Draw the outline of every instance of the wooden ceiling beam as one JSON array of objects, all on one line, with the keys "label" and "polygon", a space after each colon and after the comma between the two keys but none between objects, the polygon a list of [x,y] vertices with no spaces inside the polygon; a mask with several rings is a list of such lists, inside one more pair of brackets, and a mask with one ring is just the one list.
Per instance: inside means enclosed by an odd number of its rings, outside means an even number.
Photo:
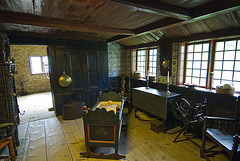
[{"label": "wooden ceiling beam", "polygon": [[157,0],[124,0],[109,0],[112,1],[136,7],[148,10],[152,10],[153,11],[158,12],[163,15],[169,17],[175,18],[183,20],[187,20],[191,18],[191,14],[189,10],[182,8],[178,7],[162,2],[161,2]]},{"label": "wooden ceiling beam", "polygon": [[[155,31],[156,30],[172,28],[173,27],[182,25],[195,22],[201,20],[215,16],[218,14],[221,14],[226,13],[231,11],[235,11],[240,9],[240,1],[232,0],[227,0],[229,1],[223,0],[215,0],[210,2],[209,2],[195,8],[191,9],[191,15],[192,19],[188,20],[179,20],[175,19],[170,20],[171,18],[161,20],[145,26],[141,27],[142,32],[141,33],[140,28],[134,30],[134,31],[136,34],[132,36],[128,36],[121,39],[115,39],[115,41],[121,41],[130,38],[138,36],[142,34],[144,34]],[[168,24],[160,21],[168,21],[169,20],[172,22]],[[160,24],[159,26],[155,25],[154,29],[148,26],[154,26],[153,24]],[[121,0],[115,0],[118,1],[123,1]],[[126,0],[122,0],[124,1]]]},{"label": "wooden ceiling beam", "polygon": [[133,49],[145,47],[149,47],[153,46],[158,45],[162,42],[168,41],[172,43],[180,43],[191,42],[195,42],[204,40],[217,39],[221,39],[229,37],[239,37],[240,33],[240,27],[236,28],[231,28],[222,30],[214,31],[210,33],[203,33],[191,35],[190,37],[188,36],[181,37],[172,39],[168,39],[164,38],[157,42],[154,42],[146,44],[142,44],[130,46],[127,47],[127,49]]},{"label": "wooden ceiling beam", "polygon": [[195,20],[204,19],[210,17],[218,15],[216,14],[221,14],[233,11],[239,10],[240,8],[240,1],[238,0],[216,0],[209,2],[191,9],[191,15],[193,20]]},{"label": "wooden ceiling beam", "polygon": [[35,15],[20,13],[16,13],[4,11],[0,11],[0,23],[9,23],[26,25],[37,26],[45,27],[49,28],[65,30],[82,32],[103,33],[107,34],[120,35],[133,35],[135,34],[132,30],[122,29],[113,28],[97,27],[79,24],[78,23],[68,22],[61,19],[51,19],[44,17]]},{"label": "wooden ceiling beam", "polygon": [[183,20],[176,19],[172,18],[165,18],[160,20],[144,26],[136,29],[134,31],[135,35],[134,35],[130,36],[123,36],[119,35],[112,38],[108,40],[110,42],[111,41],[115,42],[125,40],[123,39],[127,39],[131,37],[132,38],[134,36],[134,37],[150,33],[155,31],[156,30],[168,28],[173,26],[172,25],[178,24],[179,22],[183,22]]}]

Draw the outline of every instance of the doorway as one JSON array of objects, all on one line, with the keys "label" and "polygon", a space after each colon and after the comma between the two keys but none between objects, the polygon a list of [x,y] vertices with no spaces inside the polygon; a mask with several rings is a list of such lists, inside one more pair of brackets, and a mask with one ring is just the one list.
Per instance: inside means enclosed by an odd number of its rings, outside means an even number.
[{"label": "doorway", "polygon": [[20,123],[24,123],[56,116],[53,110],[52,111],[53,106],[51,91],[50,81],[48,73],[48,63],[47,50],[47,46],[43,45],[10,45],[11,52],[11,56],[15,59],[15,70],[16,72],[14,76],[16,92],[18,100],[19,109],[21,114],[20,117]]}]

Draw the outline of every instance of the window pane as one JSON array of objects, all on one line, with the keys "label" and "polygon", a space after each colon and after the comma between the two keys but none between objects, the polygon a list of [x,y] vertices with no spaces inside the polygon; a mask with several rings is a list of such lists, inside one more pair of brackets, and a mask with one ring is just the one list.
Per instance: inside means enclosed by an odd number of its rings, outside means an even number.
[{"label": "window pane", "polygon": [[184,82],[189,83],[193,83],[191,81],[191,77],[186,77],[186,81]]},{"label": "window pane", "polygon": [[209,43],[205,43],[204,45],[203,43],[203,51],[207,51],[208,53],[209,49]]},{"label": "window pane", "polygon": [[187,69],[186,72],[187,77],[188,76],[192,76],[192,69]]},{"label": "window pane", "polygon": [[202,50],[202,44],[197,44],[196,46],[195,44],[194,51],[195,52],[201,52]]},{"label": "window pane", "polygon": [[238,40],[237,45],[237,50],[240,50],[240,40]]},{"label": "window pane", "polygon": [[37,57],[33,56],[35,57],[30,57],[30,61],[31,71],[32,74],[37,74],[42,73],[42,68],[41,59],[40,55],[39,57]]},{"label": "window pane", "polygon": [[235,61],[235,69],[233,70],[237,70],[240,71],[240,61]]},{"label": "window pane", "polygon": [[224,61],[223,66],[223,70],[233,70],[234,61]]},{"label": "window pane", "polygon": [[156,55],[154,56],[153,57],[153,61],[157,61],[157,55]]},{"label": "window pane", "polygon": [[200,70],[193,70],[193,76],[196,77],[200,77]]},{"label": "window pane", "polygon": [[206,86],[206,79],[201,78],[200,81],[200,86]]},{"label": "window pane", "polygon": [[194,56],[194,58],[192,59],[197,60],[201,60],[202,56],[201,53],[195,53]]},{"label": "window pane", "polygon": [[236,54],[236,60],[240,60],[240,51],[237,51]]},{"label": "window pane", "polygon": [[237,90],[239,93],[240,89],[240,82],[233,82],[233,84],[236,92]]},{"label": "window pane", "polygon": [[215,61],[214,64],[214,69],[216,69],[221,70],[222,68],[222,61]]},{"label": "window pane", "polygon": [[223,60],[223,52],[216,52],[215,55],[215,60]]},{"label": "window pane", "polygon": [[232,80],[239,81],[240,81],[240,72],[234,72],[234,79]]},{"label": "window pane", "polygon": [[223,51],[224,47],[224,42],[217,42],[216,45],[216,51]]},{"label": "window pane", "polygon": [[202,67],[200,68],[204,69],[207,69],[208,67],[208,62],[207,61],[203,61],[202,63]]},{"label": "window pane", "polygon": [[221,80],[218,80],[214,79],[213,82],[212,86],[214,87],[212,88],[216,88],[216,86],[221,84],[220,81]]},{"label": "window pane", "polygon": [[228,84],[232,82],[228,80],[223,80],[222,78],[221,84]]},{"label": "window pane", "polygon": [[214,74],[214,76],[212,76],[216,79],[221,79],[221,71],[216,71],[215,69]]},{"label": "window pane", "polygon": [[203,54],[202,52],[202,60],[208,60],[208,52],[204,52]]},{"label": "window pane", "polygon": [[48,57],[47,56],[43,56],[42,58],[43,68],[43,72],[47,73],[48,71]]},{"label": "window pane", "polygon": [[44,63],[48,63],[48,57],[47,56],[43,56],[42,59],[43,64]]},{"label": "window pane", "polygon": [[153,56],[149,56],[149,61],[153,61]]},{"label": "window pane", "polygon": [[236,48],[236,41],[235,40],[233,41],[226,41],[225,50],[235,50]]},{"label": "window pane", "polygon": [[223,71],[222,76],[222,78],[228,80],[232,80],[233,72],[231,71]]},{"label": "window pane", "polygon": [[188,51],[186,52],[193,52],[193,45],[188,45],[190,46],[187,46]]},{"label": "window pane", "polygon": [[192,61],[187,61],[187,68],[192,68]]},{"label": "window pane", "polygon": [[198,61],[194,61],[193,64],[193,68],[194,68],[197,69],[195,68],[200,69],[200,63],[202,62]]},{"label": "window pane", "polygon": [[202,78],[206,78],[207,76],[207,70],[201,70],[201,76]]},{"label": "window pane", "polygon": [[187,60],[193,60],[193,53],[188,53],[187,56]]},{"label": "window pane", "polygon": [[224,55],[224,60],[234,60],[235,58],[235,51],[226,51]]},{"label": "window pane", "polygon": [[198,85],[199,85],[200,79],[201,78],[197,78],[193,77],[192,79],[192,83]]}]

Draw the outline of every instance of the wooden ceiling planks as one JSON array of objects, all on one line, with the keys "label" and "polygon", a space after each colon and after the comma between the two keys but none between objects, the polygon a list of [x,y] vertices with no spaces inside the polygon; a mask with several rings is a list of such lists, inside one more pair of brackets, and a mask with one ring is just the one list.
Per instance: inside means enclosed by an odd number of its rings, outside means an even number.
[{"label": "wooden ceiling planks", "polygon": [[33,12],[33,5],[32,0],[23,0],[25,1],[19,0],[1,0],[0,3],[0,10],[12,11],[15,12],[28,13],[32,14]]},{"label": "wooden ceiling planks", "polygon": [[190,18],[190,12],[187,10],[186,9],[177,7],[178,6],[171,5],[167,3],[156,0],[147,1],[145,0],[111,0],[113,1],[125,4],[150,10],[158,12],[162,14],[163,16],[175,18],[186,20]]},{"label": "wooden ceiling planks", "polygon": [[[42,5],[42,16],[46,17],[57,18],[61,18],[69,4],[71,0],[42,0],[41,7]],[[32,0],[35,1],[37,0]]]},{"label": "wooden ceiling planks", "polygon": [[163,2],[176,6],[188,9],[190,9],[194,7],[196,7],[205,3],[209,2],[211,0],[158,0],[162,2]]},{"label": "wooden ceiling planks", "polygon": [[[21,32],[31,35],[38,36],[60,37],[72,39],[77,39],[107,41],[113,41],[126,46],[138,46],[142,44],[159,42],[159,41],[167,39],[187,38],[193,35],[208,33],[210,34],[216,31],[240,27],[240,1],[232,0],[225,1],[223,0],[196,0],[194,1],[184,0],[107,0],[21,0],[0,0],[0,30],[14,33]],[[192,19],[187,19],[192,16]]]}]

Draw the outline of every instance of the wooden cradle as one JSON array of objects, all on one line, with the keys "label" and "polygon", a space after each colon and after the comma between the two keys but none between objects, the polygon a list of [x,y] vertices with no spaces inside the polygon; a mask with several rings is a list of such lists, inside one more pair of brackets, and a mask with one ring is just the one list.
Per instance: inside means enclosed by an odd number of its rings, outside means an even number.
[{"label": "wooden cradle", "polygon": [[[79,154],[85,157],[99,158],[108,159],[118,159],[125,158],[125,156],[119,155],[118,152],[118,142],[119,142],[122,123],[122,114],[124,102],[124,100],[121,94],[116,94],[112,92],[106,94],[105,93],[99,97],[97,102],[92,109],[86,109],[85,108],[83,117],[84,125],[85,139],[85,143],[87,148],[87,152],[83,153]],[[98,154],[94,153],[90,150],[90,147],[115,147],[115,153],[111,154],[106,154],[102,153]]]}]

